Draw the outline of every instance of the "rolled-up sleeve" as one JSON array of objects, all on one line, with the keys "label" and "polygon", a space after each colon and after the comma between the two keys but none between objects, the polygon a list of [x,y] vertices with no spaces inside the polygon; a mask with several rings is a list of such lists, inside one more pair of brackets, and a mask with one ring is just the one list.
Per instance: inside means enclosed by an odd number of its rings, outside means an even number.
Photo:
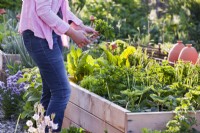
[{"label": "rolled-up sleeve", "polygon": [[76,25],[80,25],[83,24],[82,20],[81,20],[75,15],[71,12],[69,5],[69,1],[67,0],[63,0],[64,4],[63,2],[63,6],[64,10],[63,8],[64,14],[64,16],[65,20],[69,21],[73,21]]},{"label": "rolled-up sleeve", "polygon": [[37,14],[40,18],[42,20],[50,27],[54,30],[59,34],[61,35],[62,34],[66,33],[70,27],[70,25],[57,16],[52,10],[51,8],[52,0],[35,0],[36,2],[36,12]]},{"label": "rolled-up sleeve", "polygon": [[82,20],[81,20],[77,17],[69,10],[67,12],[68,21],[69,20],[73,21],[76,25],[80,25],[83,24]]}]

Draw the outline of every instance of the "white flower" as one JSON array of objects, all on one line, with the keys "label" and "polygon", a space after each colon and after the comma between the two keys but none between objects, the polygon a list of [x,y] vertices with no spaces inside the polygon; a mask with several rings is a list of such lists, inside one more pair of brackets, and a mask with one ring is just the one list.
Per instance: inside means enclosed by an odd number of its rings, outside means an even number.
[{"label": "white flower", "polygon": [[174,24],[179,24],[180,22],[180,17],[177,15],[173,15],[173,20]]},{"label": "white flower", "polygon": [[28,132],[33,133],[37,131],[36,128],[32,127],[29,127]]},{"label": "white flower", "polygon": [[52,129],[56,130],[57,128],[58,130],[58,124],[54,124],[53,122]]},{"label": "white flower", "polygon": [[29,119],[26,123],[27,126],[31,127],[33,124],[34,123],[30,120]]},{"label": "white flower", "polygon": [[29,86],[29,84],[26,84],[24,87],[25,90],[28,90]]},{"label": "white flower", "polygon": [[157,15],[156,10],[151,10],[150,14],[149,15],[149,20],[153,21],[157,19]]},{"label": "white flower", "polygon": [[41,126],[46,127],[46,125],[44,121],[42,121],[40,122]]},{"label": "white flower", "polygon": [[32,118],[37,121],[39,119],[39,115],[38,114],[34,114],[34,116]]},{"label": "white flower", "polygon": [[38,110],[38,113],[42,113],[43,115],[44,111],[43,112],[44,108],[42,105],[43,104],[38,104],[37,106]]},{"label": "white flower", "polygon": [[46,125],[49,125],[50,121],[50,117],[49,116],[45,116],[44,119]]},{"label": "white flower", "polygon": [[58,129],[58,124],[54,124],[53,121],[50,121],[49,125],[50,124],[49,126],[53,127],[51,128],[55,130]]},{"label": "white flower", "polygon": [[185,116],[180,116],[180,118],[179,118],[181,121],[187,119]]},{"label": "white flower", "polygon": [[45,126],[44,126],[40,124],[40,125],[37,126],[38,133],[44,133],[45,131]]}]

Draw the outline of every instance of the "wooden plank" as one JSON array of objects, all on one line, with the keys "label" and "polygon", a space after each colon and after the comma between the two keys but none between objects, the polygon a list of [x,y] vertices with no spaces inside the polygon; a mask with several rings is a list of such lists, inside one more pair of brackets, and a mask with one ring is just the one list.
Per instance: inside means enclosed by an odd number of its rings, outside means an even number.
[{"label": "wooden plank", "polygon": [[196,129],[199,131],[200,131],[200,111],[196,111],[196,113],[191,113],[190,111],[190,116],[195,118],[197,121],[197,125],[192,127]]},{"label": "wooden plank", "polygon": [[[161,130],[166,128],[166,126],[167,122],[174,118],[174,113],[172,112],[152,112],[150,113],[127,113],[127,128],[126,132],[129,133],[141,133],[141,130],[144,128],[146,128],[154,130]],[[197,124],[200,124],[200,113],[198,112],[195,117],[198,121]],[[200,127],[198,126],[194,127],[199,130],[200,130]],[[192,113],[192,117],[193,116],[196,114]]]},{"label": "wooden plank", "polygon": [[0,70],[0,81],[3,81],[6,85],[7,80],[7,76],[5,72],[2,70]]},{"label": "wooden plank", "polygon": [[6,69],[6,65],[8,62],[12,62],[20,64],[21,63],[21,59],[20,54],[5,54],[4,52],[3,57],[3,64],[2,69],[5,70]]},{"label": "wooden plank", "polygon": [[83,109],[88,112],[92,114],[102,120],[108,123],[121,131],[125,131],[126,113],[131,112],[127,110],[105,99],[93,93],[88,91],[89,90],[84,89],[77,85],[71,82],[72,92],[71,96],[70,101]]},{"label": "wooden plank", "polygon": [[0,50],[0,70],[5,70],[7,62],[12,61],[12,62],[16,62],[20,63],[21,59],[20,54],[7,54]]},{"label": "wooden plank", "polygon": [[4,55],[3,51],[0,50],[0,70],[4,69],[3,68],[3,53]]},{"label": "wooden plank", "polygon": [[[91,114],[74,104],[70,102],[69,102],[65,111],[65,117],[69,119],[87,131],[94,133],[104,133],[105,130],[109,131],[107,132],[110,133],[123,133],[123,132],[110,125],[104,121]],[[100,110],[101,110],[100,106],[99,109]],[[120,119],[117,120],[120,121]]]},{"label": "wooden plank", "polygon": [[126,132],[129,133],[141,133],[141,131],[143,128],[154,129],[160,130],[165,128],[166,123],[173,118],[173,116],[171,112],[163,113],[165,112],[159,113],[155,112],[157,113],[128,113],[127,116],[127,128]]},{"label": "wooden plank", "polygon": [[79,126],[75,123],[66,117],[64,117],[63,121],[62,128],[67,128],[67,129],[72,126],[75,127],[81,127]]},{"label": "wooden plank", "polygon": [[[164,59],[157,58],[153,57],[153,59],[161,63],[162,63],[162,62]],[[174,66],[176,64],[174,62],[170,62],[169,60],[169,65]]]}]

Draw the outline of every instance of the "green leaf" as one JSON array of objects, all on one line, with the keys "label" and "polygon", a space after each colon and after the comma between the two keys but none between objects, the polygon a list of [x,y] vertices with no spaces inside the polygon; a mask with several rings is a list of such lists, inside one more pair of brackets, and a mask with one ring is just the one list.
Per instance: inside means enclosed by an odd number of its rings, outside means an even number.
[{"label": "green leaf", "polygon": [[27,81],[27,79],[25,78],[21,78],[16,82],[18,83],[22,83]]},{"label": "green leaf", "polygon": [[32,96],[29,97],[27,101],[32,102],[38,102],[40,99],[40,97],[32,95]]},{"label": "green leaf", "polygon": [[126,61],[126,67],[130,68],[130,63],[128,59]]},{"label": "green leaf", "polygon": [[122,59],[127,59],[129,55],[134,54],[136,51],[135,47],[131,46],[128,46],[122,53],[120,56]]},{"label": "green leaf", "polygon": [[117,65],[117,58],[110,52],[108,50],[104,49],[104,51],[107,57],[107,59],[109,62],[110,63],[116,65]]},{"label": "green leaf", "polygon": [[150,97],[156,102],[163,104],[165,103],[165,100],[161,97],[160,97],[155,94],[150,94]]}]

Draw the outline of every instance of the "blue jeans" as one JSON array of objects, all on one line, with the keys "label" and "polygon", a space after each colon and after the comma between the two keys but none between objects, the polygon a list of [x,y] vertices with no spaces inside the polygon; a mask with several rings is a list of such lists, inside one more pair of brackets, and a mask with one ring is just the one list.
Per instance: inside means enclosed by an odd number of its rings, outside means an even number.
[{"label": "blue jeans", "polygon": [[54,123],[58,123],[59,128],[54,132],[59,132],[61,129],[64,115],[64,111],[69,100],[71,91],[64,63],[64,61],[62,53],[62,44],[61,37],[56,34],[53,31],[53,50],[49,49],[48,43],[47,43],[46,39],[44,39],[34,36],[34,34],[31,30],[27,30],[23,32],[23,36],[24,44],[28,52],[35,62],[39,68],[42,79],[43,85],[43,90],[41,100],[41,102],[45,109],[48,116],[53,113],[57,114],[55,116]]}]

